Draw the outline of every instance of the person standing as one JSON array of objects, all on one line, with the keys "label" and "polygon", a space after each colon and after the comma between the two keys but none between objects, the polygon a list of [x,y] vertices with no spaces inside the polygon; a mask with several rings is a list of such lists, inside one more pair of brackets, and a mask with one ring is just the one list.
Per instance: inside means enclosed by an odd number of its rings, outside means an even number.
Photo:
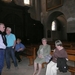
[{"label": "person standing", "polygon": [[0,23],[0,75],[1,75],[4,64],[4,55],[7,43],[6,45],[6,39],[4,34],[5,28],[4,24],[2,23]]},{"label": "person standing", "polygon": [[6,29],[6,38],[7,42],[6,55],[6,61],[8,71],[10,68],[10,57],[11,57],[14,63],[15,68],[17,68],[18,64],[17,65],[17,60],[16,60],[14,48],[16,43],[16,39],[15,35],[11,33],[11,29],[12,28],[8,27]]}]

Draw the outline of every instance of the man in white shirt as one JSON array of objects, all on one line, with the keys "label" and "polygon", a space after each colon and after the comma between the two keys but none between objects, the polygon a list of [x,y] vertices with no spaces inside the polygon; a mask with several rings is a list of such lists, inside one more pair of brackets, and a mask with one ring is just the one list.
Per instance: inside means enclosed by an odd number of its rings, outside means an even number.
[{"label": "man in white shirt", "polygon": [[0,75],[1,75],[4,64],[4,54],[6,47],[7,43],[6,42],[5,33],[4,35],[5,27],[3,23],[0,23]]}]

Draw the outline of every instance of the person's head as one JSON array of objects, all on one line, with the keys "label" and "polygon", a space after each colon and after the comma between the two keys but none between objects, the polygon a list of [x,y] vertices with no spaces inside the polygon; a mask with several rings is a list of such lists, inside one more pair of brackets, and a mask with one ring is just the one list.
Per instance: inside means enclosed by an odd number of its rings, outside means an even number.
[{"label": "person's head", "polygon": [[0,23],[0,31],[3,32],[5,31],[5,25],[2,23]]},{"label": "person's head", "polygon": [[62,42],[60,40],[56,40],[55,43],[56,48],[58,49],[62,47]]},{"label": "person's head", "polygon": [[21,41],[21,39],[19,38],[17,38],[16,42],[18,45]]},{"label": "person's head", "polygon": [[8,27],[6,29],[6,34],[10,34],[11,33],[11,29],[12,28]]},{"label": "person's head", "polygon": [[45,38],[42,39],[42,44],[45,45],[47,44],[47,39]]}]

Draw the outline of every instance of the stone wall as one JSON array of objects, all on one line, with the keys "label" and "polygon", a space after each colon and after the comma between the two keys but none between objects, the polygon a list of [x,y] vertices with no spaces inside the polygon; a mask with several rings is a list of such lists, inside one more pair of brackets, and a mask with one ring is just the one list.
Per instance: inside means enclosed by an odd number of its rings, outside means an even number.
[{"label": "stone wall", "polygon": [[[40,20],[41,16],[40,15],[41,9],[41,5],[40,7],[41,3],[40,4],[41,0],[29,0],[31,1],[31,5],[29,6],[30,8],[28,12],[30,13],[31,18],[35,19],[36,20]],[[14,1],[17,5],[24,6],[25,6],[24,1],[25,0],[14,0]]]},{"label": "stone wall", "polygon": [[[46,0],[32,0],[32,5],[29,10],[28,12],[30,13],[31,17],[32,18],[36,20],[40,20],[41,22],[44,26],[44,36],[47,37],[47,30],[50,29],[50,26],[47,25],[48,17],[49,19],[50,14],[56,11],[59,11],[63,13],[67,21],[67,23],[65,27],[67,27],[66,30],[67,28],[67,33],[65,34],[70,33],[75,33],[75,24],[74,26],[75,22],[75,0],[63,0],[63,5],[60,7],[56,8],[52,10],[46,11]],[[17,1],[16,4],[24,6],[23,1],[24,0],[15,0]],[[52,38],[49,38],[50,41]],[[65,33],[65,32],[64,31],[64,33]]]},{"label": "stone wall", "polygon": [[[32,0],[32,6],[30,7],[29,12],[31,14],[31,16],[33,19],[36,19],[36,20],[41,20],[41,21],[44,25],[46,27],[48,25],[46,24],[47,23],[48,18],[51,13],[55,11],[59,11],[62,12],[65,16],[67,20],[67,33],[72,33],[72,32],[75,32],[75,25],[74,24],[75,24],[75,0],[64,0],[63,6],[60,7],[52,10],[54,10],[46,11],[46,0],[40,0],[40,1],[39,0],[37,1],[37,0]],[[16,4],[21,5],[21,6],[24,6],[24,4],[23,4],[23,0],[14,0],[16,2]],[[36,5],[41,3],[41,6],[40,5]],[[40,10],[38,10],[39,8]],[[39,6],[40,6],[40,7]],[[41,9],[40,8],[41,8]]]},{"label": "stone wall", "polygon": [[74,26],[75,22],[75,9],[74,11],[75,7],[75,0],[64,0],[63,4],[64,5],[60,7],[49,11],[46,11],[46,2],[45,1],[47,0],[41,0],[42,4],[42,10],[41,14],[42,12],[41,16],[41,20],[42,22],[45,26],[46,28],[46,23],[50,14],[55,11],[59,11],[63,13],[65,16],[67,20],[67,33],[70,33],[75,32],[75,24]]}]

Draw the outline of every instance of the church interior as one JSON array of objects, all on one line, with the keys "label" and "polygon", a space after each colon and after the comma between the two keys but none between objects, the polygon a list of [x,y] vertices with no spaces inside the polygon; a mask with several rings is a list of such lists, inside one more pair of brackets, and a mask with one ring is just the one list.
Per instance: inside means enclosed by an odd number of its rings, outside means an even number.
[{"label": "church interior", "polygon": [[[63,45],[66,50],[71,50],[72,52],[73,50],[72,55],[75,55],[75,27],[74,22],[75,24],[75,0],[0,0],[0,23],[4,23],[5,25],[5,27],[11,27],[13,35],[14,33],[16,37],[21,39],[23,44],[24,44],[26,48],[25,53],[26,55],[21,56],[22,60],[22,62],[18,63],[19,67],[19,69],[17,70],[15,70],[11,59],[11,70],[9,71],[6,70],[6,63],[5,61],[4,67],[2,73],[2,75],[32,75],[33,71],[33,62],[37,55],[38,54],[36,54],[40,44],[41,44],[41,40],[42,38],[46,38],[48,42],[51,46],[51,50],[53,50],[55,48],[54,43],[56,40],[61,40],[63,43]],[[70,61],[67,63],[73,66],[73,69],[65,73],[59,72],[58,70],[58,75],[74,75],[75,71],[75,59],[74,57],[74,61]],[[44,68],[42,70],[40,75],[45,75],[46,72],[46,68],[47,64],[44,64]],[[53,1],[55,2],[52,2]]]}]

